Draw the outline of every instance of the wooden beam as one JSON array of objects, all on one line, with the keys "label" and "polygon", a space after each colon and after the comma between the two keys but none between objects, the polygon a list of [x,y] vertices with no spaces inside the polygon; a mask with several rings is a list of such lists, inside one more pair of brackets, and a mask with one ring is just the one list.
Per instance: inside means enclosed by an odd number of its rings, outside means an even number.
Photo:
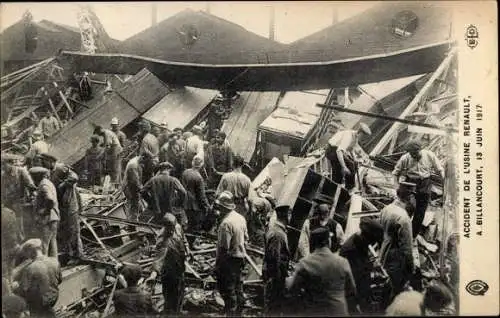
[{"label": "wooden beam", "polygon": [[[450,128],[446,127],[442,127],[426,123],[418,122],[410,120],[404,119],[404,117],[394,117],[385,115],[381,115],[373,113],[359,111],[347,108],[340,106],[333,106],[317,103],[316,106],[324,108],[328,108],[336,110],[341,112],[345,112],[363,116],[377,118],[392,121],[399,123],[403,123],[411,125],[420,126],[430,128],[445,130],[454,132],[458,132],[458,129],[450,127]],[[388,143],[394,134],[394,131],[388,139],[387,141]],[[405,114],[406,117],[409,114]],[[286,119],[287,117],[282,116]]]},{"label": "wooden beam", "polygon": [[[433,85],[435,81],[448,67],[452,61],[457,51],[457,48],[453,48],[448,55],[443,61],[424,86],[401,114],[398,118],[404,118],[408,115],[414,112],[414,110],[418,107],[419,103],[422,98]],[[399,122],[395,122],[390,128],[386,134],[381,138],[377,144],[370,153],[370,156],[374,156],[379,154],[386,146],[390,140],[393,135],[397,132],[399,127],[402,124]]]},{"label": "wooden beam", "polygon": [[72,117],[74,113],[67,100],[66,97],[61,91],[58,87],[57,83],[55,82],[53,82],[54,87],[58,90],[58,93],[65,105],[70,113]]}]

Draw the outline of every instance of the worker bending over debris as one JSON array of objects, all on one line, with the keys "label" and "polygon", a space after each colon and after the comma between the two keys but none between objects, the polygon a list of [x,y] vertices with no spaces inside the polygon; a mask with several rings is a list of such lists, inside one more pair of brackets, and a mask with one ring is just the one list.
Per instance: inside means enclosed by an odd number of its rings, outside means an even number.
[{"label": "worker bending over debris", "polygon": [[354,153],[359,146],[358,142],[361,135],[371,135],[371,129],[365,124],[360,122],[358,130],[339,130],[328,142],[325,153],[331,164],[333,173],[332,177],[333,181],[339,184],[345,183],[346,189],[351,190],[356,186],[357,164]]},{"label": "worker bending over debris", "polygon": [[168,212],[163,218],[162,223],[164,227],[163,240],[157,246],[160,252],[157,260],[153,264],[153,270],[150,276],[147,280],[155,280],[158,274],[161,274],[162,290],[165,305],[164,314],[170,315],[175,314],[179,314],[181,310],[184,294],[184,278],[186,255],[186,251],[183,240],[183,236],[176,232],[176,228],[178,224],[174,215]]},{"label": "worker bending over debris", "polygon": [[217,277],[218,289],[224,301],[226,315],[240,315],[243,309],[244,302],[243,289],[242,273],[245,263],[246,250],[245,246],[248,239],[247,225],[244,217],[235,211],[236,206],[233,200],[233,195],[227,191],[223,191],[217,198],[215,202],[215,209],[219,212],[222,219],[218,229],[218,235],[216,256],[215,271]]},{"label": "worker bending over debris", "polygon": [[421,144],[416,141],[412,141],[407,144],[408,152],[399,159],[393,171],[396,184],[403,182],[416,183],[416,190],[415,197],[416,205],[412,221],[412,228],[413,238],[417,237],[420,233],[421,228],[430,199],[432,182],[431,181],[431,174],[434,172],[438,173],[441,178],[444,179],[444,170],[438,158],[432,151],[422,148]]},{"label": "worker bending over debris", "polygon": [[371,254],[370,247],[381,243],[383,238],[383,229],[378,218],[362,217],[359,226],[359,231],[350,236],[341,247],[339,251],[339,255],[347,259],[350,265],[357,289],[357,302],[362,312],[368,313],[373,311],[370,301],[373,293],[372,288],[372,280],[371,273],[373,272],[375,264],[372,260],[373,255]]},{"label": "worker bending over debris", "polygon": [[103,139],[103,144],[105,151],[105,172],[111,176],[111,181],[115,184],[119,184],[121,180],[121,175],[122,171],[121,166],[121,156],[123,149],[118,137],[114,132],[109,129],[106,129],[100,126],[97,126],[94,131],[94,134],[101,136]]},{"label": "worker bending over debris", "polygon": [[142,214],[144,207],[141,203],[141,192],[143,185],[143,174],[144,168],[151,159],[148,153],[141,154],[143,155],[134,157],[130,159],[126,166],[124,175],[123,190],[125,197],[127,200],[127,209],[128,219],[134,221],[138,221],[139,214]]}]

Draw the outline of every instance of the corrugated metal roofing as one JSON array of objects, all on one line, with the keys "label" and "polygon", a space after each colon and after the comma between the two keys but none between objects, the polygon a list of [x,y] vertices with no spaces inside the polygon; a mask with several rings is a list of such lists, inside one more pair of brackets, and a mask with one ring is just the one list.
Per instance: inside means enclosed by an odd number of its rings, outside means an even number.
[{"label": "corrugated metal roofing", "polygon": [[222,129],[227,134],[227,138],[233,151],[241,156],[248,162],[250,161],[255,149],[257,134],[257,127],[272,113],[280,94],[279,92],[243,92],[240,97],[233,106],[233,110],[229,118],[226,120]]},{"label": "corrugated metal roofing", "polygon": [[185,87],[174,90],[161,99],[158,103],[145,113],[142,117],[158,125],[166,122],[171,129],[178,127],[184,128],[215,98],[219,91],[189,87]]},{"label": "corrugated metal roofing", "polygon": [[117,117],[122,127],[131,122],[146,111],[168,92],[167,87],[157,78],[147,70],[143,70],[133,77],[130,82],[127,82],[124,86],[114,87],[114,91],[104,97],[104,102],[97,106],[83,112],[78,115],[49,140],[50,146],[50,152],[61,161],[69,165],[73,165],[83,158],[85,152],[90,146],[90,138],[94,129],[94,125],[100,125],[104,127],[108,127],[113,117]]},{"label": "corrugated metal roofing", "polygon": [[317,122],[322,109],[320,107],[316,107],[316,103],[324,103],[329,90],[319,90],[317,91],[305,92],[299,91],[291,92],[287,92],[283,98],[279,102],[278,108],[267,118],[261,123],[260,128],[263,129],[286,134],[299,138],[305,137],[310,130]]}]

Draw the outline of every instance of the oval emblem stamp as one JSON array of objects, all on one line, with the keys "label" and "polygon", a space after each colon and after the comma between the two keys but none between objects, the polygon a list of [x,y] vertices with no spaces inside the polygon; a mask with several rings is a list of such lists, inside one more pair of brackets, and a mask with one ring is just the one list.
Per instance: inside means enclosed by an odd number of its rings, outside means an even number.
[{"label": "oval emblem stamp", "polygon": [[489,288],[488,284],[481,280],[474,280],[470,282],[469,282],[466,287],[466,291],[472,295],[477,296],[481,296],[485,294],[488,290]]}]

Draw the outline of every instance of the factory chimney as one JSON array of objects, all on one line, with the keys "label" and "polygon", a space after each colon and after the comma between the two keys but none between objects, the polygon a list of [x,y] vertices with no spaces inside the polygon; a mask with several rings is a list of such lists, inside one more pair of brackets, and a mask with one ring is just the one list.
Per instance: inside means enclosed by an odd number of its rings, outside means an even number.
[{"label": "factory chimney", "polygon": [[155,26],[157,23],[157,3],[153,2],[152,5],[152,12],[151,10],[152,18],[152,26]]},{"label": "factory chimney", "polygon": [[274,5],[271,5],[270,7],[270,11],[269,28],[269,39],[274,41],[276,40],[275,31],[275,10]]},{"label": "factory chimney", "polygon": [[206,13],[210,14],[210,2],[206,2],[205,9]]}]

